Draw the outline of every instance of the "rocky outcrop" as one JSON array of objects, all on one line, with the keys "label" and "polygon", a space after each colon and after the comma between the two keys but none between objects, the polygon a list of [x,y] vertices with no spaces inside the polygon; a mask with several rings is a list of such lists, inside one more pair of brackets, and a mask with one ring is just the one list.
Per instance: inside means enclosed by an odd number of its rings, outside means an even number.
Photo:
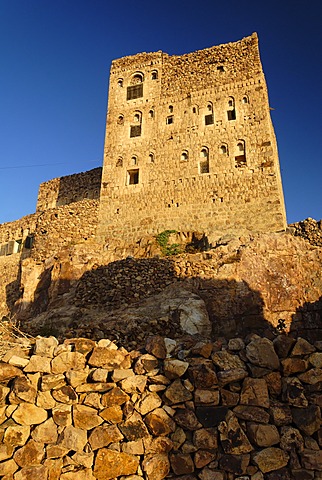
[{"label": "rocky outcrop", "polygon": [[195,342],[190,338],[180,342],[159,336],[149,337],[145,350],[128,351],[105,339],[96,342],[82,338],[70,339],[61,344],[53,337],[38,337],[33,345],[24,344],[8,351],[0,364],[0,418],[2,438],[0,449],[0,476],[6,480],[63,479],[87,480],[130,479],[160,480],[167,478],[186,480],[198,479],[203,480],[244,478],[249,480],[302,479],[320,478],[322,474],[322,424],[321,417],[322,395],[322,342],[312,344],[301,338],[296,340],[284,335],[278,335],[273,340],[253,334],[245,338],[219,339],[215,342]]},{"label": "rocky outcrop", "polygon": [[317,221],[310,217],[300,222],[294,223],[289,225],[288,230],[293,235],[302,237],[303,238],[313,245],[317,246],[322,247],[322,220]]}]

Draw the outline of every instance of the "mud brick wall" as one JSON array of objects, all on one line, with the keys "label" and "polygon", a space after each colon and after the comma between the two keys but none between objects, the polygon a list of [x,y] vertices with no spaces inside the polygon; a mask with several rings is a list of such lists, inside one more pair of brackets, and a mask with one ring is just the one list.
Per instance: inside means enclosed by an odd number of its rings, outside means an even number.
[{"label": "mud brick wall", "polygon": [[[215,232],[219,235],[227,231],[237,233],[248,231],[279,231],[287,228],[276,141],[270,115],[267,88],[259,56],[257,35],[253,35],[238,42],[218,46],[180,56],[171,56],[162,52],[140,54],[113,61],[110,76],[109,99],[101,193],[98,237],[103,243],[110,238],[136,240],[145,233],[152,234],[165,230]],[[138,87],[142,88],[141,97],[128,99],[129,89]]]},{"label": "mud brick wall", "polygon": [[190,480],[223,480],[241,478],[249,480],[298,479],[320,479],[322,471],[321,387],[322,345],[319,341],[314,345],[301,338],[296,339],[280,335],[271,340],[254,334],[245,339],[235,338],[226,343],[222,338],[213,343],[195,342],[191,338],[182,344],[162,337],[148,337],[145,351],[128,351],[107,340],[71,339],[59,345],[55,337],[37,338],[34,345],[23,344],[7,352],[0,363],[0,431],[2,439],[0,450],[0,476],[5,479],[24,480],[46,479],[77,480],[139,479],[158,480],[166,478]]},{"label": "mud brick wall", "polygon": [[85,199],[99,199],[101,179],[102,168],[100,167],[88,171],[53,179],[40,185],[39,189],[37,205],[37,211],[43,211],[50,208],[54,208],[65,205]]}]

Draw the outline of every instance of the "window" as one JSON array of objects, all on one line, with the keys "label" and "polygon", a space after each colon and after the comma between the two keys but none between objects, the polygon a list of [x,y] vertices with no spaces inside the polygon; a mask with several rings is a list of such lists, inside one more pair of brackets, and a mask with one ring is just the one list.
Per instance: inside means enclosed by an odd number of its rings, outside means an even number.
[{"label": "window", "polygon": [[207,107],[207,112],[208,112],[205,116],[205,125],[209,125],[214,124],[213,106],[212,102],[208,102]]},{"label": "window", "polygon": [[141,136],[141,125],[134,125],[136,126],[131,126],[130,129],[130,138]]},{"label": "window", "polygon": [[229,97],[228,103],[227,116],[229,121],[233,120],[237,120],[236,119],[235,102],[233,97]]},{"label": "window", "polygon": [[226,71],[224,70],[224,66],[220,65],[222,66],[217,66],[217,71],[222,72]]},{"label": "window", "polygon": [[143,97],[143,84],[139,84],[141,85],[136,85],[127,87],[127,100],[130,100],[139,98]]},{"label": "window", "polygon": [[124,117],[123,115],[119,115],[118,117],[117,124],[122,125],[124,124]]},{"label": "window", "polygon": [[207,147],[203,147],[200,152],[199,171],[200,175],[201,174],[209,173],[209,151]]},{"label": "window", "polygon": [[150,163],[154,163],[154,155],[155,154],[151,153],[149,155],[149,161]]},{"label": "window", "polygon": [[174,116],[172,114],[170,117],[169,115],[166,119],[166,124],[173,124],[174,120]]},{"label": "window", "polygon": [[154,118],[154,111],[152,108],[149,112],[149,118]]},{"label": "window", "polygon": [[119,157],[116,163],[116,167],[123,167],[123,158],[121,157]]},{"label": "window", "polygon": [[228,155],[228,148],[226,144],[223,144],[221,145],[219,150],[221,154],[226,155]]},{"label": "window", "polygon": [[173,113],[173,107],[171,104],[169,107],[169,112],[172,113]]},{"label": "window", "polygon": [[151,75],[151,79],[154,80],[158,79],[158,73],[155,69],[154,71],[152,71]]},{"label": "window", "polygon": [[184,150],[181,154],[180,160],[183,161],[188,161],[189,155],[188,156],[188,151],[186,150]]},{"label": "window", "polygon": [[119,78],[117,82],[117,84],[119,87],[123,87],[123,79],[121,78]]},{"label": "window", "polygon": [[235,165],[237,168],[240,167],[246,166],[246,161],[245,144],[244,140],[239,140],[237,143],[236,148],[235,161]]},{"label": "window", "polygon": [[132,156],[131,161],[131,165],[133,166],[137,165],[137,157],[136,156]]},{"label": "window", "polygon": [[193,114],[198,114],[199,112],[199,108],[196,104],[196,106],[193,106],[192,110]]},{"label": "window", "polygon": [[133,169],[127,171],[127,184],[130,185],[138,184],[139,182],[139,169]]},{"label": "window", "polygon": [[244,96],[242,100],[242,103],[245,104],[249,103],[248,97],[246,96]]}]

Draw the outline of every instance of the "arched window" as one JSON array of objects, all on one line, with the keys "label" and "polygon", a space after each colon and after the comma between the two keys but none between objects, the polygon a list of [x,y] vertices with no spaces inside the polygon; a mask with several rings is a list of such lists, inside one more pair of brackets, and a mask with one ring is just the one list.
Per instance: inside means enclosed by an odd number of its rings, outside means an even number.
[{"label": "arched window", "polygon": [[119,87],[123,87],[123,79],[121,78],[119,78],[117,82],[117,84]]},{"label": "arched window", "polygon": [[136,72],[131,78],[130,82],[130,86],[127,87],[127,100],[130,100],[139,98],[143,97],[143,85],[144,77],[142,73],[138,72]]},{"label": "arched window", "polygon": [[154,153],[151,152],[149,155],[149,161],[150,163],[154,163]]},{"label": "arched window", "polygon": [[173,113],[173,106],[171,105],[169,105],[169,113]]},{"label": "arched window", "polygon": [[229,121],[232,120],[236,120],[236,114],[235,105],[235,101],[233,97],[229,97],[228,102],[227,116]]},{"label": "arched window", "polygon": [[155,71],[152,71],[151,75],[151,79],[154,80],[158,79],[158,74],[157,70],[153,70]]},{"label": "arched window", "polygon": [[207,113],[205,116],[205,125],[210,125],[214,124],[213,106],[212,102],[208,102],[207,105]]},{"label": "arched window", "polygon": [[181,155],[180,160],[184,162],[184,161],[188,161],[189,157],[188,151],[187,150],[183,150],[185,151],[182,151]]},{"label": "arched window", "polygon": [[198,105],[194,105],[196,106],[193,106],[192,110],[193,114],[198,114],[199,113],[199,109]]},{"label": "arched window", "polygon": [[207,147],[202,147],[201,151],[200,152],[199,171],[200,174],[209,173],[209,151]]},{"label": "arched window", "polygon": [[136,154],[135,156],[134,154],[131,158],[131,166],[133,166],[137,165],[138,161]]},{"label": "arched window", "polygon": [[149,112],[149,118],[154,118],[154,111],[152,108]]},{"label": "arched window", "polygon": [[132,125],[130,127],[130,138],[135,137],[141,136],[142,113],[139,111],[135,111],[133,117],[132,121]]},{"label": "arched window", "polygon": [[219,149],[220,153],[220,154],[227,155],[228,155],[228,148],[227,144],[222,144]]},{"label": "arched window", "polygon": [[236,144],[235,162],[235,166],[237,167],[241,167],[246,166],[246,156],[245,141],[243,140],[238,140]]},{"label": "arched window", "polygon": [[116,163],[116,167],[122,167],[123,165],[123,158],[121,157],[119,157]]},{"label": "arched window", "polygon": [[246,94],[242,99],[242,103],[244,104],[248,104],[249,102],[248,96]]},{"label": "arched window", "polygon": [[124,124],[124,117],[121,113],[118,117],[117,124],[122,125]]}]

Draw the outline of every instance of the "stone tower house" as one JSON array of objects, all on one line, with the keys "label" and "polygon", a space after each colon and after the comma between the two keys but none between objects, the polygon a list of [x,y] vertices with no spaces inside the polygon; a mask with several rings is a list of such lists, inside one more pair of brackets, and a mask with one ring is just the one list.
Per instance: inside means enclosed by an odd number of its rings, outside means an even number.
[{"label": "stone tower house", "polygon": [[167,229],[220,235],[226,232],[233,233],[272,231],[281,231],[287,227],[276,141],[270,115],[267,89],[259,55],[257,34],[253,34],[239,41],[213,47],[180,56],[171,56],[161,51],[154,53],[143,53],[114,60],[111,66],[105,148],[101,192],[98,235],[101,240],[109,239],[134,241],[144,234],[155,234]]}]

